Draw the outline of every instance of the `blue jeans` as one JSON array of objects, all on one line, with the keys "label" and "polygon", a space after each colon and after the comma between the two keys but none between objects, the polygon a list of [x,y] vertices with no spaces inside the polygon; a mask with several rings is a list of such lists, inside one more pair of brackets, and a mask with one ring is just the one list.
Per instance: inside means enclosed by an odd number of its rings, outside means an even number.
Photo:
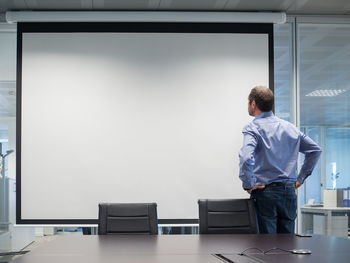
[{"label": "blue jeans", "polygon": [[255,201],[255,204],[259,229],[259,233],[265,233],[269,234],[280,233],[294,233],[295,222],[297,206],[297,198],[295,192],[294,186],[271,186],[264,189],[260,189],[254,190],[251,196]]}]

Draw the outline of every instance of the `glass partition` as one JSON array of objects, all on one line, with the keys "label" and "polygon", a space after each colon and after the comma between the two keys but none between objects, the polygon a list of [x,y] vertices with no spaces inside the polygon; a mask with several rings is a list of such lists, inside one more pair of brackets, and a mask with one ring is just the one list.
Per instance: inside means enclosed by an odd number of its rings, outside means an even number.
[{"label": "glass partition", "polygon": [[298,24],[298,53],[300,85],[300,123],[301,127],[305,128],[305,132],[322,146],[323,150],[323,155],[318,167],[310,178],[306,181],[305,202],[309,199],[316,199],[317,202],[323,202],[322,189],[333,189],[333,179],[336,180],[336,188],[346,188],[350,186],[349,164],[350,150],[349,144],[350,138],[350,94],[350,25],[336,24]]},{"label": "glass partition", "polygon": [[[344,237],[348,237],[348,229],[349,225],[348,216],[350,210],[340,206],[346,205],[346,197],[350,184],[350,91],[350,24],[297,24],[297,32],[298,62],[300,102],[300,128],[324,149],[318,165],[311,176],[307,180],[300,192],[300,204],[302,215],[302,232],[311,232],[315,234],[324,234]],[[315,208],[319,203],[323,207]],[[332,189],[337,191],[327,191]]]}]

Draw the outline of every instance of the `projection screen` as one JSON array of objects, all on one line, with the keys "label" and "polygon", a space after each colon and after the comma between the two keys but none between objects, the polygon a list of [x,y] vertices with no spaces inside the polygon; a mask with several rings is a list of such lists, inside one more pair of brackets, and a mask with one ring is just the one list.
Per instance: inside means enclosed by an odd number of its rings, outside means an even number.
[{"label": "projection screen", "polygon": [[247,112],[247,97],[251,88],[257,85],[266,85],[273,89],[272,24],[179,24],[116,23],[110,24],[66,23],[62,24],[18,23],[17,134],[17,224],[95,224],[98,217],[98,202],[157,202],[159,223],[195,223],[198,219],[198,198],[248,198],[238,177],[238,153],[242,143],[242,128],[252,119]]}]

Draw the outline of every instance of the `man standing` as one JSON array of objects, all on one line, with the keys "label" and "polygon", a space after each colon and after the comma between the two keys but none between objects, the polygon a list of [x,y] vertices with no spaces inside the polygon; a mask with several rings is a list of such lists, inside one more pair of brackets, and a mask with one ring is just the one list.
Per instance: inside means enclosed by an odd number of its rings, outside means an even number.
[{"label": "man standing", "polygon": [[[242,181],[243,188],[248,192],[255,201],[259,229],[260,233],[294,233],[295,222],[297,206],[297,201],[295,190],[302,185],[304,181],[312,172],[322,152],[320,147],[312,140],[297,129],[294,125],[275,116],[272,111],[274,100],[274,96],[271,90],[263,86],[259,86],[252,89],[248,98],[248,113],[256,118],[243,128],[244,141],[239,155],[240,161],[240,171],[239,176]],[[305,155],[305,159],[300,171],[299,175],[296,175],[296,168],[299,151]]]}]

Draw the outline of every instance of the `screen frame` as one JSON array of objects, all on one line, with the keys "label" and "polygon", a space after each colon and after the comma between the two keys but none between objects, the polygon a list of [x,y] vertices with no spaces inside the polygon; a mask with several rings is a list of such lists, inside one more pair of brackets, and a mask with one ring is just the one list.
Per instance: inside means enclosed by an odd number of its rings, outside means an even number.
[{"label": "screen frame", "polygon": [[[266,34],[268,37],[268,59],[269,81],[269,88],[274,92],[274,61],[273,38],[273,23],[195,23],[153,22],[115,22],[111,23],[99,22],[56,22],[52,23],[34,22],[28,23],[17,23],[17,67],[16,86],[17,90],[16,107],[16,138],[17,142],[16,151],[16,224],[45,225],[89,225],[98,223],[98,219],[22,219],[21,212],[21,146],[22,102],[22,43],[24,33],[119,33],[123,32],[130,33],[204,33],[211,34],[209,33],[258,34]],[[198,224],[199,219],[158,219],[158,224]]]}]

